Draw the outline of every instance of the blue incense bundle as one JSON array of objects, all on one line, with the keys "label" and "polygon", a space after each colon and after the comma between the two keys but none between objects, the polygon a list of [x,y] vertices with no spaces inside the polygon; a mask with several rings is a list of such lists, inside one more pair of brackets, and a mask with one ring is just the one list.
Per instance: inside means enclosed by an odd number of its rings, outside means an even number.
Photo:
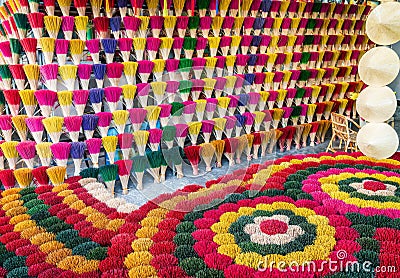
[{"label": "blue incense bundle", "polygon": [[106,74],[106,65],[104,64],[94,64],[93,66],[93,70],[95,77],[98,89],[103,87],[105,72]]},{"label": "blue incense bundle", "polygon": [[254,83],[255,75],[254,73],[248,73],[244,75],[246,76],[245,77],[244,88],[245,92],[249,93],[252,85]]},{"label": "blue incense bundle", "polygon": [[249,99],[249,95],[246,93],[243,93],[239,94],[238,108],[241,114],[245,112],[247,104],[248,104]]},{"label": "blue incense bundle", "polygon": [[96,129],[98,122],[98,116],[93,114],[86,114],[82,116],[82,128],[83,128],[86,139],[91,139],[93,136],[94,130]]},{"label": "blue incense bundle", "polygon": [[128,1],[126,0],[119,0],[117,1],[117,5],[118,5],[121,17],[124,18],[126,15],[127,11],[127,7]]},{"label": "blue incense bundle", "polygon": [[96,113],[102,112],[101,111],[102,105],[102,101],[104,97],[104,89],[100,88],[94,88],[89,90],[89,99],[95,112]]},{"label": "blue incense bundle", "polygon": [[78,176],[81,168],[81,164],[86,148],[86,143],[84,142],[73,142],[69,145],[71,145],[70,151],[70,155],[73,160],[75,168],[74,176]]},{"label": "blue incense bundle", "polygon": [[[252,54],[248,55],[249,57],[247,64],[248,66],[248,73],[253,73],[254,69],[255,66],[257,62],[258,56],[257,54]],[[254,83],[254,80],[253,81]]]},{"label": "blue incense bundle", "polygon": [[256,17],[254,22],[253,25],[254,33],[257,37],[260,34],[265,22],[265,18],[261,17]]},{"label": "blue incense bundle", "polygon": [[119,39],[120,35],[121,21],[121,17],[117,16],[115,17],[110,18],[110,27],[112,34],[113,32],[114,37],[116,40]]},{"label": "blue incense bundle", "polygon": [[[117,44],[117,39],[107,38],[106,39],[102,39],[101,41],[105,54],[107,63],[112,63],[113,61],[114,54],[116,50]],[[97,77],[96,78],[97,80]]]},{"label": "blue incense bundle", "polygon": [[235,129],[236,137],[240,136],[241,132],[241,131],[244,127],[245,125],[246,117],[244,115],[238,114],[233,115],[236,117],[236,127]]},{"label": "blue incense bundle", "polygon": [[268,13],[270,9],[272,4],[272,0],[264,0],[261,2],[260,9],[262,11],[263,15],[263,17],[267,16]]}]

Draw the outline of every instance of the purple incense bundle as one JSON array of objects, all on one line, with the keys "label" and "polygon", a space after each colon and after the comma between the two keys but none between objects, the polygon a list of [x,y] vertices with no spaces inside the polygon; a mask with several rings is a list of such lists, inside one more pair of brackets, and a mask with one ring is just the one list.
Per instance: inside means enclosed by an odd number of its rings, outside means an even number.
[{"label": "purple incense bundle", "polygon": [[192,67],[194,74],[195,78],[197,79],[201,79],[201,75],[205,66],[206,62],[206,60],[205,58],[201,58],[197,57],[192,59],[193,62]]},{"label": "purple incense bundle", "polygon": [[72,16],[63,16],[61,17],[62,21],[61,24],[61,28],[63,32],[65,39],[69,41],[70,40],[72,39],[72,36],[74,28],[74,17]]},{"label": "purple incense bundle", "polygon": [[102,139],[98,138],[92,138],[85,141],[87,146],[88,151],[90,155],[92,162],[94,168],[98,168],[99,162],[98,162],[100,151],[102,144]]},{"label": "purple incense bundle", "polygon": [[210,142],[210,138],[214,128],[215,122],[212,120],[203,120],[202,122],[201,131],[202,131],[205,143],[209,143]]},{"label": "purple incense bundle", "polygon": [[204,52],[208,44],[208,39],[203,37],[198,37],[197,40],[196,44],[196,48],[197,58],[203,58]]},{"label": "purple incense bundle", "polygon": [[137,87],[137,95],[139,99],[139,101],[142,107],[146,107],[147,105],[149,93],[151,88],[149,83],[140,83],[136,85]]},{"label": "purple incense bundle", "polygon": [[95,114],[98,118],[98,129],[101,137],[106,137],[108,134],[109,127],[111,123],[113,116],[111,112],[99,112]]},{"label": "purple incense bundle", "polygon": [[55,50],[57,58],[58,64],[61,66],[65,65],[66,61],[66,59],[69,47],[69,40],[65,39],[56,39],[55,44]]},{"label": "purple incense bundle", "polygon": [[249,98],[248,105],[250,112],[254,112],[256,110],[256,106],[258,105],[260,97],[260,94],[256,92],[250,92],[249,94],[248,92]]},{"label": "purple incense bundle", "polygon": [[104,89],[104,95],[107,103],[111,112],[117,110],[117,106],[122,94],[122,88],[118,87],[108,87]]},{"label": "purple incense bundle", "polygon": [[82,116],[84,113],[85,108],[88,100],[89,95],[89,91],[87,90],[74,90],[73,93],[73,102],[78,116]]},{"label": "purple incense bundle", "polygon": [[159,117],[160,121],[161,127],[163,127],[167,126],[169,120],[170,114],[171,116],[172,105],[170,104],[159,104],[161,105],[157,105],[161,108]]},{"label": "purple incense bundle", "polygon": [[99,64],[100,62],[99,58],[100,48],[100,41],[101,40],[97,39],[86,40],[86,47],[90,53],[94,64]]},{"label": "purple incense bundle", "polygon": [[97,126],[98,121],[98,117],[96,115],[92,114],[86,114],[82,116],[82,126],[86,139],[91,139]]},{"label": "purple incense bundle", "polygon": [[71,157],[73,160],[75,170],[74,172],[74,176],[79,176],[79,174],[81,170],[82,158],[83,160],[85,149],[86,151],[86,143],[84,142],[73,142],[69,145],[71,145],[70,152]]},{"label": "purple incense bundle", "polygon": [[183,110],[183,116],[186,123],[191,122],[196,111],[196,102],[187,100],[189,101],[184,101],[182,104],[184,105]]},{"label": "purple incense bundle", "polygon": [[81,129],[82,121],[82,117],[80,116],[69,116],[64,118],[64,124],[68,133],[69,136],[73,143],[74,142],[78,142],[79,138],[79,133]]},{"label": "purple incense bundle", "polygon": [[183,47],[184,39],[179,37],[175,37],[173,43],[172,47],[174,52],[175,58],[179,60],[181,58],[181,54]]},{"label": "purple incense bundle", "polygon": [[148,142],[149,140],[150,149],[153,151],[157,151],[159,150],[159,146],[161,142],[162,134],[163,133],[161,129],[155,128],[149,130],[149,135]]},{"label": "purple incense bundle", "polygon": [[119,147],[121,150],[123,158],[126,160],[130,158],[130,152],[132,148],[133,143],[133,139],[134,137],[132,133],[121,133],[123,134],[118,134],[118,143]]},{"label": "purple incense bundle", "polygon": [[213,118],[214,113],[216,110],[218,102],[218,100],[214,98],[207,98],[206,101],[207,101],[206,105],[206,109],[205,114],[206,112],[206,118],[209,120]]},{"label": "purple incense bundle", "polygon": [[188,125],[186,124],[177,124],[175,125],[176,131],[176,137],[178,146],[182,147],[183,149],[185,141],[188,134]]},{"label": "purple incense bundle", "polygon": [[174,102],[176,94],[179,88],[180,82],[178,81],[172,80],[166,81],[167,84],[166,89],[166,93],[168,98],[168,102],[172,103],[173,102]]},{"label": "purple incense bundle", "polygon": [[224,118],[227,120],[225,125],[225,129],[227,138],[231,138],[232,134],[233,131],[236,125],[236,122],[237,120],[235,116],[231,115],[232,116],[225,116]]},{"label": "purple incense bundle", "polygon": [[89,88],[89,83],[92,71],[92,64],[79,64],[77,70],[77,74],[79,78],[81,86],[83,90],[88,90]]},{"label": "purple incense bundle", "polygon": [[137,131],[141,129],[141,127],[145,120],[147,114],[147,110],[143,108],[133,108],[128,110],[131,123],[132,123],[133,131]]},{"label": "purple incense bundle", "polygon": [[201,79],[192,79],[191,82],[192,82],[192,86],[191,90],[192,100],[198,100],[202,91],[203,91],[205,85],[205,81]]}]

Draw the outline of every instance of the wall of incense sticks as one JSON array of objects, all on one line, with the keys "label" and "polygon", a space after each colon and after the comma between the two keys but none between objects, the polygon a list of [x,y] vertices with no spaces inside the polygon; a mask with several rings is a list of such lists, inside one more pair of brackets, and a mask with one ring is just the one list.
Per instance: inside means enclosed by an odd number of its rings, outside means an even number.
[{"label": "wall of incense sticks", "polygon": [[[0,177],[9,176],[21,157],[26,173],[32,177],[32,168],[54,165],[65,167],[70,157],[74,162],[76,175],[97,176],[99,171],[105,182],[114,181],[119,174],[125,194],[128,189],[128,180],[133,170],[139,190],[146,170],[159,182],[164,180],[167,167],[173,168],[179,177],[183,176],[182,164],[187,158],[197,176],[200,159],[206,163],[206,171],[211,171],[213,159],[216,167],[221,167],[221,160],[224,154],[231,164],[239,163],[243,153],[250,160],[272,151],[276,145],[282,151],[323,142],[330,125],[330,112],[338,112],[352,117],[356,116],[354,97],[365,87],[357,73],[357,64],[362,55],[375,45],[365,36],[365,20],[371,6],[346,4],[259,0],[208,0],[204,1],[178,0],[132,0],[130,4],[125,0],[105,0],[43,1],[9,0],[0,7],[0,87],[3,91],[6,104],[6,114],[0,116],[2,136],[0,168],[9,168],[0,172]],[[81,164],[85,153],[89,154],[93,168],[81,171]],[[109,165],[98,155],[104,149],[107,154]]]}]

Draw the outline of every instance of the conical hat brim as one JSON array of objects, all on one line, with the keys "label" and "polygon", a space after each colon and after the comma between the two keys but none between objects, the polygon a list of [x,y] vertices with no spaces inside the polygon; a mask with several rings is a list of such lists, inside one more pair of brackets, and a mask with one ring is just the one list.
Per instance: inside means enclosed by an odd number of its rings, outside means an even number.
[{"label": "conical hat brim", "polygon": [[397,76],[399,72],[400,66],[399,57],[396,52],[391,49],[383,46],[374,48],[365,53],[360,60],[358,68],[360,77],[362,81],[368,85],[373,86],[385,86],[389,84],[394,81]]},{"label": "conical hat brim", "polygon": [[375,43],[381,45],[390,45],[400,41],[400,2],[387,2],[381,4],[374,9],[372,11],[369,15],[366,22],[366,32],[369,38]]}]

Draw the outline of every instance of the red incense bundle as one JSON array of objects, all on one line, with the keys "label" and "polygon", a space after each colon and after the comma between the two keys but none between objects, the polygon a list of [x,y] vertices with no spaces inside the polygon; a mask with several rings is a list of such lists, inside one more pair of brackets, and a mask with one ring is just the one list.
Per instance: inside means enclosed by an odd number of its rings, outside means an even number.
[{"label": "red incense bundle", "polygon": [[118,134],[118,142],[119,148],[120,148],[122,153],[123,159],[127,160],[130,159],[130,152],[132,148],[133,140],[133,134],[131,133],[121,133],[123,134]]},{"label": "red incense bundle", "polygon": [[57,94],[55,91],[49,90],[38,90],[35,92],[35,96],[39,104],[42,116],[46,117],[46,118],[50,116],[52,109],[54,105],[57,100]]},{"label": "red incense bundle", "polygon": [[32,174],[35,180],[35,184],[39,187],[41,186],[45,186],[49,184],[49,178],[46,172],[46,170],[50,167],[46,166],[41,166],[34,169],[32,169]]},{"label": "red incense bundle", "polygon": [[92,162],[94,168],[98,168],[98,160],[100,151],[102,144],[102,139],[98,138],[90,138],[92,139],[88,139],[84,142],[86,142],[87,148],[91,158]]},{"label": "red incense bundle", "polygon": [[15,65],[9,65],[9,69],[13,77],[18,90],[24,90],[25,88],[25,83],[26,77],[25,73],[23,69],[23,65],[21,64],[17,64]]},{"label": "red incense bundle", "polygon": [[[21,40],[20,41],[21,45],[26,54],[28,61],[29,64],[35,64],[36,62],[36,57],[37,43],[37,39],[35,38],[25,38]],[[4,57],[4,54],[3,55]]]},{"label": "red incense bundle", "polygon": [[262,91],[262,87],[264,83],[266,75],[265,73],[261,72],[255,72],[254,75],[254,84],[255,90],[259,92]]},{"label": "red incense bundle", "polygon": [[117,165],[118,165],[118,173],[124,195],[128,194],[128,188],[129,180],[132,168],[132,164],[133,164],[132,160],[119,160],[114,163]]},{"label": "red incense bundle", "polygon": [[176,24],[177,32],[178,30],[178,35],[180,38],[184,38],[186,33],[187,27],[188,27],[189,17],[187,16],[177,16]]},{"label": "red incense bundle", "polygon": [[[44,117],[37,116],[35,117],[30,117],[25,119],[27,126],[34,139],[37,144],[41,142],[42,142],[42,137],[44,129],[44,124],[43,126],[42,119],[43,121]],[[4,131],[2,125],[2,120],[1,120],[3,116],[0,116],[0,128],[3,132],[3,136],[4,135]],[[11,123],[11,117],[10,119],[10,125]],[[10,140],[5,139],[8,141]]]},{"label": "red incense bundle", "polygon": [[227,138],[222,140],[226,141],[225,142],[225,147],[224,154],[226,158],[227,158],[229,162],[229,166],[233,166],[235,163],[234,156],[238,147],[239,143],[239,142],[238,138]]},{"label": "red incense bundle", "polygon": [[48,16],[54,16],[55,4],[55,0],[44,0],[43,3]]},{"label": "red incense bundle", "polygon": [[149,138],[148,138],[150,149],[153,151],[158,151],[161,142],[162,134],[162,130],[157,128],[154,128],[149,130]]},{"label": "red incense bundle", "polygon": [[14,116],[18,115],[20,106],[21,98],[18,90],[4,90],[3,93],[7,104],[10,110],[11,115]]},{"label": "red incense bundle", "polygon": [[198,171],[198,167],[200,160],[200,156],[201,146],[189,146],[184,148],[185,155],[189,161],[192,167],[193,171],[193,175],[196,176],[200,173]]},{"label": "red incense bundle", "polygon": [[10,169],[5,169],[7,170],[1,170],[0,173],[0,180],[3,185],[5,189],[10,189],[15,187],[16,182],[14,174],[14,170]]},{"label": "red incense bundle", "polygon": [[76,9],[80,17],[81,16],[85,16],[86,6],[88,1],[86,0],[74,0],[74,6]]},{"label": "red incense bundle", "polygon": [[145,119],[147,114],[147,110],[143,108],[133,108],[128,110],[131,123],[132,123],[133,131],[139,131]]},{"label": "red incense bundle", "polygon": [[81,129],[82,121],[82,117],[80,116],[69,116],[64,118],[64,124],[68,133],[69,136],[73,143],[74,142],[78,142],[79,140],[79,134]]},{"label": "red incense bundle", "polygon": [[95,17],[93,20],[93,25],[95,33],[96,34],[98,38],[103,39],[107,38],[109,35],[109,18],[107,17],[102,16],[100,17]]}]

